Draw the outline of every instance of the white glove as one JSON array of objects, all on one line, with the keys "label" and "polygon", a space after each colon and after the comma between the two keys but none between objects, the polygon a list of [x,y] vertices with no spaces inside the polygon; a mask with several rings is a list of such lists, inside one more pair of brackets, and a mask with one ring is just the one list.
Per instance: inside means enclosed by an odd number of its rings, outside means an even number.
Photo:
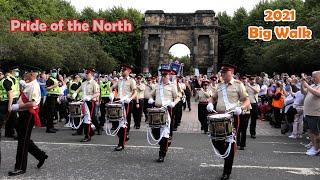
[{"label": "white glove", "polygon": [[19,109],[19,104],[13,104],[11,108],[12,108],[12,111],[18,111]]},{"label": "white glove", "polygon": [[124,100],[124,104],[125,103],[129,104],[130,103],[132,99],[130,98],[125,98]]},{"label": "white glove", "polygon": [[148,103],[149,104],[153,104],[155,102],[153,98],[149,98]]},{"label": "white glove", "polygon": [[172,108],[174,108],[175,104],[175,102],[171,102],[168,106]]},{"label": "white glove", "polygon": [[87,96],[86,96],[82,99],[85,101],[91,101],[91,97]]},{"label": "white glove", "polygon": [[72,96],[73,100],[74,99],[77,97],[77,93],[73,93]]},{"label": "white glove", "polygon": [[235,115],[240,115],[242,112],[242,108],[240,107],[235,107],[234,112]]},{"label": "white glove", "polygon": [[210,112],[214,111],[214,107],[212,103],[208,103],[207,107],[206,108],[208,112]]}]

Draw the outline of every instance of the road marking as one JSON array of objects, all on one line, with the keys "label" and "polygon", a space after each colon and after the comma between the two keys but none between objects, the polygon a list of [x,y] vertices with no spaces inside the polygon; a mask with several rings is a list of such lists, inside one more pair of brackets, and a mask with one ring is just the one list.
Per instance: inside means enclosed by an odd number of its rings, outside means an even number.
[{"label": "road marking", "polygon": [[283,154],[304,154],[307,152],[292,152],[278,151],[273,151],[274,153]]},{"label": "road marking", "polygon": [[298,143],[293,143],[279,142],[257,142],[255,143],[266,144],[282,144],[286,145],[291,144],[296,144]]},{"label": "road marking", "polygon": [[[244,169],[261,169],[278,170],[283,170],[287,172],[288,173],[296,174],[301,175],[307,176],[320,175],[320,168],[308,168],[290,167],[282,167],[264,166],[257,166],[239,165],[234,165],[233,168]],[[218,165],[212,164],[202,163],[201,162],[200,167],[223,167],[223,165],[222,164]]]},{"label": "road marking", "polygon": [[[74,143],[65,143],[49,142],[33,142],[37,144],[54,145],[61,145],[78,146],[84,146],[101,147],[114,147],[117,145],[101,144],[96,144]],[[155,149],[159,149],[159,147],[157,146],[141,146],[129,145],[124,146],[127,148],[144,148]],[[181,147],[169,147],[169,149],[178,150],[182,150],[185,148]],[[8,143],[18,143],[15,141],[3,141],[1,142]]]}]

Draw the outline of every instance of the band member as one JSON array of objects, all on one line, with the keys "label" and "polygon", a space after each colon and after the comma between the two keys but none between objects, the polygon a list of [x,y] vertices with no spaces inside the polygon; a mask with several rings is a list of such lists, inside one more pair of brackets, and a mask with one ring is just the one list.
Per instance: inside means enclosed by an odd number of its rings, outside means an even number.
[{"label": "band member", "polygon": [[[244,150],[244,147],[246,147],[246,136],[248,125],[249,120],[250,116],[250,111],[251,107],[250,104],[248,108],[243,110],[241,114],[239,116],[240,119],[239,126],[237,133],[237,146],[239,146],[239,150]],[[251,77],[247,75],[241,77],[241,81],[245,86],[246,90],[248,90],[247,83],[248,85],[248,77]],[[250,97],[249,98],[250,100]]]},{"label": "band member", "polygon": [[255,139],[256,137],[256,123],[258,116],[258,95],[260,91],[260,87],[256,82],[256,77],[254,76],[250,76],[249,79],[249,83],[246,84],[246,88],[248,92],[251,105],[250,114],[251,119],[250,126],[250,132],[251,138]]},{"label": "band member", "polygon": [[125,109],[125,118],[126,123],[122,124],[123,123],[119,124],[122,126],[118,132],[117,135],[119,139],[119,141],[117,147],[113,150],[117,151],[121,151],[124,149],[125,141],[129,141],[129,134],[131,122],[132,98],[133,99],[135,99],[137,94],[137,89],[135,80],[131,78],[129,76],[133,69],[133,66],[129,65],[122,65],[122,79],[117,82],[117,83],[113,85],[111,89],[113,89],[117,88],[118,90],[118,98],[115,100],[119,100],[122,104],[123,102]]},{"label": "band member", "polygon": [[190,112],[191,110],[191,105],[190,100],[192,93],[192,88],[191,86],[189,77],[184,79],[184,83],[186,88],[184,92],[185,92],[186,100],[186,101],[183,105],[183,109],[186,110],[187,105],[189,109]]},{"label": "band member", "polygon": [[[12,86],[11,88],[12,92],[12,102],[13,104],[17,103],[20,93],[20,87],[19,80],[20,82],[19,75],[19,70],[17,69],[12,69],[6,73],[6,79],[11,82]],[[15,133],[15,129],[14,131],[17,121],[17,112],[10,112],[10,114],[8,114],[8,116],[5,127],[5,137],[7,137],[16,138]],[[11,101],[9,98],[9,102],[11,102]]]},{"label": "band member", "polygon": [[82,142],[86,142],[91,141],[91,137],[94,133],[91,127],[91,123],[93,123],[97,130],[99,135],[101,134],[101,129],[97,120],[97,117],[95,111],[95,107],[98,102],[100,94],[100,89],[98,83],[94,80],[94,76],[95,70],[92,68],[87,68],[85,71],[86,77],[86,81],[82,83],[80,88],[73,94],[73,98],[77,98],[76,97],[79,92],[83,92],[83,100],[85,104],[85,112],[83,124],[80,126],[83,126],[85,135],[84,139],[80,141]]},{"label": "band member", "polygon": [[180,126],[181,121],[182,117],[182,109],[183,101],[182,99],[184,95],[185,86],[184,85],[182,82],[182,76],[177,76],[176,82],[173,83],[176,85],[178,98],[179,98],[179,101],[174,108],[174,114],[173,129],[171,130],[176,131],[177,131],[177,127]]},{"label": "band member", "polygon": [[17,150],[16,161],[14,171],[11,171],[7,174],[10,176],[14,176],[26,173],[27,166],[27,162],[28,152],[31,154],[39,161],[37,165],[38,168],[42,167],[45,161],[48,157],[45,152],[39,149],[30,138],[32,130],[34,125],[41,126],[40,119],[38,114],[39,108],[38,106],[41,100],[41,96],[40,87],[36,79],[37,75],[35,72],[28,72],[26,75],[26,86],[20,96],[18,103],[12,105],[11,111],[19,111],[18,128],[18,145]]},{"label": "band member", "polygon": [[212,91],[208,88],[209,83],[211,83],[207,80],[203,80],[205,81],[202,81],[201,86],[202,88],[198,91],[197,96],[198,100],[199,98],[198,111],[198,118],[201,124],[201,130],[204,130],[204,133],[207,134],[208,130],[207,116],[208,114],[206,107],[207,107],[209,100],[210,99],[212,95]]},{"label": "band member", "polygon": [[57,129],[54,128],[54,122],[53,124],[54,119],[57,115],[57,110],[56,112],[57,106],[57,98],[59,97],[60,93],[59,83],[57,79],[58,71],[54,69],[52,69],[50,75],[50,76],[46,82],[47,89],[47,93],[48,95],[46,99],[46,106],[45,104],[47,114],[46,121],[47,119],[46,128],[46,133],[56,133]]},{"label": "band member", "polygon": [[[217,105],[216,110],[218,112],[223,112],[223,113],[227,111],[234,110],[234,127],[237,131],[239,120],[239,115],[242,113],[243,109],[247,109],[250,104],[247,92],[244,85],[241,81],[236,80],[233,78],[236,67],[232,65],[223,64],[221,70],[221,74],[223,82],[219,83],[216,91],[213,95],[212,102],[217,101]],[[229,179],[232,169],[233,162],[236,143],[232,142],[230,154],[225,158],[224,169],[223,174],[221,178],[223,180]],[[212,140],[214,146],[222,155],[226,152],[229,142]],[[211,101],[206,108],[209,112],[213,111],[213,105]]]},{"label": "band member", "polygon": [[[81,87],[82,81],[79,75],[74,75],[72,81],[69,82],[68,87],[68,101],[71,102],[75,100],[76,101],[80,101],[83,97],[83,93],[81,92],[79,92],[75,98],[72,97],[75,92]],[[82,135],[83,133],[83,126],[81,125],[79,126],[80,120],[81,117],[75,117],[74,120],[76,126],[78,126],[80,127],[76,130],[77,131],[72,134],[74,136],[78,135]]]},{"label": "band member", "polygon": [[148,101],[151,97],[151,93],[155,88],[156,84],[152,83],[152,77],[150,76],[148,77],[147,78],[147,84],[145,85],[144,98],[144,102],[143,111],[145,116],[145,120],[147,123],[147,108],[151,108],[154,104],[149,105]]},{"label": "band member", "polygon": [[177,93],[177,89],[173,83],[170,83],[170,75],[172,72],[169,67],[169,66],[162,65],[162,67],[159,71],[161,72],[161,80],[157,86],[153,91],[152,93],[152,97],[156,97],[154,102],[153,98],[149,99],[149,104],[151,104],[155,103],[155,106],[159,108],[162,107],[166,107],[168,111],[171,121],[170,125],[169,127],[161,128],[153,128],[152,131],[153,136],[157,139],[161,138],[160,137],[160,133],[164,133],[163,137],[162,138],[159,143],[160,146],[159,157],[156,162],[164,162],[164,159],[166,155],[168,148],[170,145],[169,139],[173,138],[172,137],[172,126],[173,128],[172,119],[172,110],[175,106],[180,100]]},{"label": "band member", "polygon": [[133,112],[134,124],[135,122],[134,126],[136,129],[140,129],[141,120],[142,116],[142,112],[144,104],[144,97],[145,85],[142,81],[142,77],[144,77],[140,74],[136,77],[137,95],[134,101],[133,102]]},{"label": "band member", "polygon": [[103,76],[102,76],[100,80],[100,98],[101,96],[100,104],[100,110],[101,114],[100,119],[100,126],[102,129],[105,123],[105,121],[106,109],[105,111],[106,104],[110,102],[111,89],[111,85],[112,85],[111,81],[109,81],[107,77]]}]

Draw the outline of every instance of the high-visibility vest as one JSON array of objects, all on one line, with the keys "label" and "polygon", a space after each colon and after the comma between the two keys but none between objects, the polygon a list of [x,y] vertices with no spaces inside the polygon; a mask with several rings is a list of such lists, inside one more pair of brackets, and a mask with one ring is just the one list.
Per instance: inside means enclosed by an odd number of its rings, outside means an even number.
[{"label": "high-visibility vest", "polygon": [[76,84],[78,84],[72,81],[69,82],[68,90],[68,94],[71,95],[77,91],[75,90],[73,90],[71,89],[72,85]]},{"label": "high-visibility vest", "polygon": [[109,97],[110,95],[110,88],[111,82],[109,81],[107,82],[101,82],[100,85],[100,95],[102,98],[105,97]]},{"label": "high-visibility vest", "polygon": [[[49,90],[48,91],[48,95],[60,95],[60,90],[59,86],[57,86],[53,88]],[[50,79],[55,83],[53,84],[58,84],[58,80],[54,79],[56,78],[51,77],[48,79]]]},{"label": "high-visibility vest", "polygon": [[19,98],[20,94],[20,88],[19,79],[13,76],[8,76],[7,80],[8,78],[9,82],[10,80],[12,84],[12,88],[11,86],[13,93],[13,98]]},{"label": "high-visibility vest", "polygon": [[3,82],[4,84],[4,80],[7,78],[3,78],[0,82],[0,101],[7,101],[8,99],[8,93],[4,87]]}]

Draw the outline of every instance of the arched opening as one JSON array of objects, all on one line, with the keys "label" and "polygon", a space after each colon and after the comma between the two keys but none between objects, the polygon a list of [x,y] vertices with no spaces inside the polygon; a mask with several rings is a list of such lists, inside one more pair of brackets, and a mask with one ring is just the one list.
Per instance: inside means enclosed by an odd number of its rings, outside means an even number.
[{"label": "arched opening", "polygon": [[169,52],[169,62],[174,62],[178,61],[179,63],[183,63],[183,71],[184,75],[189,75],[193,73],[191,61],[190,56],[191,51],[190,51],[189,47],[184,44],[180,43],[177,43],[170,47]]}]

